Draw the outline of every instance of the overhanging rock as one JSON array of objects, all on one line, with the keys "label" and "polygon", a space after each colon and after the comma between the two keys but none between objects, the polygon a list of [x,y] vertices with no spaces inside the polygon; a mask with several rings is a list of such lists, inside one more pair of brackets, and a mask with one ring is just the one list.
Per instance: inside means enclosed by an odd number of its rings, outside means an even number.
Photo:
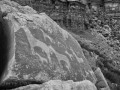
[{"label": "overhanging rock", "polygon": [[[8,45],[5,46],[3,45],[4,48],[7,48],[6,53],[3,53],[8,57],[4,59],[1,58],[0,64],[4,67],[1,71],[2,73],[1,77],[1,82],[4,82],[10,80],[28,80],[43,81],[47,81],[56,79],[67,80],[80,81],[86,79],[87,79],[94,83],[96,82],[96,80],[95,76],[84,55],[80,46],[76,40],[67,32],[60,27],[50,18],[45,14],[43,13],[39,14],[38,15],[36,11],[29,7],[23,7],[18,4],[14,2],[10,2],[9,0],[3,0],[5,1],[0,1],[0,18],[1,26],[2,26],[6,27],[4,28],[1,27],[1,31],[3,31],[6,35],[7,33],[6,38],[8,41]],[[6,61],[3,65],[2,61]],[[1,57],[3,57],[2,54]]]}]

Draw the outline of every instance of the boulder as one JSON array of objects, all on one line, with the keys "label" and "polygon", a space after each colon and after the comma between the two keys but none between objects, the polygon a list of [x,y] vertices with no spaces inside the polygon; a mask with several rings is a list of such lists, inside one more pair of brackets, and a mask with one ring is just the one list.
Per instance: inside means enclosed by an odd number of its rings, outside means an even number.
[{"label": "boulder", "polygon": [[96,85],[98,88],[102,88],[102,90],[110,90],[110,89],[106,80],[103,74],[104,73],[102,73],[100,68],[97,68],[94,72],[97,78],[97,82]]},{"label": "boulder", "polygon": [[29,85],[22,87],[14,89],[12,90],[97,90],[94,84],[91,82],[87,80],[86,80],[79,82],[73,82],[72,80],[66,81],[54,80],[50,80],[50,81],[45,83],[41,85],[35,85],[37,84],[31,85]]},{"label": "boulder", "polygon": [[[37,14],[37,12],[31,8],[27,6],[23,7],[16,3],[8,0],[2,0],[4,1],[0,1],[0,22],[1,30],[6,35],[2,35],[7,38],[6,39],[8,44],[5,46],[3,45],[4,48],[7,48],[6,52],[1,51],[3,55],[0,55],[1,60],[0,63],[2,68],[1,73],[2,71],[1,78],[1,82],[6,82],[12,80],[28,80],[41,81],[45,82],[51,80],[59,79],[62,80],[66,80],[81,81],[86,79],[89,80],[94,83],[96,82],[96,78],[87,60],[84,55],[80,45],[79,44],[67,31],[63,30],[60,26],[44,13]],[[6,56],[4,60],[3,61],[3,56],[5,54]],[[5,41],[3,40],[4,43]]]}]

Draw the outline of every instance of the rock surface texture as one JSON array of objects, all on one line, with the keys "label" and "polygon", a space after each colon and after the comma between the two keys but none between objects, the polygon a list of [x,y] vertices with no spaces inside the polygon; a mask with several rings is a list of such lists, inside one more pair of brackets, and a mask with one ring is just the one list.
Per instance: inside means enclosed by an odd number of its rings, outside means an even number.
[{"label": "rock surface texture", "polygon": [[[56,80],[54,79],[66,80],[81,81],[87,79],[94,83],[96,82],[96,78],[86,58],[85,57],[81,48],[77,41],[67,32],[60,27],[50,18],[45,14],[43,13],[37,14],[37,12],[31,8],[27,6],[23,7],[16,3],[8,0],[3,0],[5,1],[0,1],[0,20],[2,23],[6,22],[7,27],[6,31],[9,31],[9,37],[8,37],[10,41],[8,55],[9,55],[7,65],[5,70],[3,74],[2,82],[9,80],[15,79],[16,80],[28,80],[43,81]],[[59,89],[58,87],[58,90],[72,90],[70,89]],[[78,85],[79,83],[74,84],[79,86],[77,87],[80,88],[82,87]],[[88,88],[90,86],[88,85],[84,87]],[[89,90],[87,89],[79,89],[81,90]],[[38,85],[37,87],[42,87]],[[41,89],[39,90],[43,90],[45,89]],[[90,90],[94,90],[96,89],[92,89]],[[53,87],[54,85],[50,86]],[[70,83],[65,83],[68,84]]]},{"label": "rock surface texture", "polygon": [[53,80],[50,81],[45,83],[41,85],[37,85],[33,84],[35,85],[30,85],[18,88],[12,90],[97,90],[94,84],[87,80],[85,80],[80,82],[66,81],[54,80],[52,81]]}]

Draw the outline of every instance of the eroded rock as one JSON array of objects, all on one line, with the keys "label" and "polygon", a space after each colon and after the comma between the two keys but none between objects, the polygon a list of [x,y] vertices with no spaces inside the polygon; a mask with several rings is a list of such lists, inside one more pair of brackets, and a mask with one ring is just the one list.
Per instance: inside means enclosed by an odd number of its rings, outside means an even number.
[{"label": "eroded rock", "polygon": [[67,32],[64,30],[45,14],[44,13],[38,14],[33,9],[20,6],[21,5],[5,0],[0,2],[1,21],[5,21],[10,32],[10,36],[8,37],[10,40],[10,44],[8,53],[7,64],[5,71],[3,72],[3,76],[1,82],[5,82],[5,81],[14,79],[17,80],[25,80],[46,81],[57,79],[66,80],[80,81],[86,79],[87,79],[94,83],[96,82],[96,79],[94,74],[87,60],[84,55],[80,46],[76,40]]}]

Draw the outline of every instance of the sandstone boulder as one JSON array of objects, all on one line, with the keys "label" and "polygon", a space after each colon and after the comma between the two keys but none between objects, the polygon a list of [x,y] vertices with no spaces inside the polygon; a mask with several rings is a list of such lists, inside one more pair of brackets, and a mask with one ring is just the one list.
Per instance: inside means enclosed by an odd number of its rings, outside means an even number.
[{"label": "sandstone boulder", "polygon": [[[2,75],[1,82],[3,82],[14,79],[15,80],[24,80],[47,81],[56,79],[67,80],[80,81],[86,79],[87,79],[94,83],[96,82],[96,79],[94,74],[89,65],[87,60],[84,55],[80,46],[76,40],[67,32],[61,28],[61,27],[45,14],[43,13],[37,14],[37,12],[31,8],[27,6],[28,7],[23,7],[18,4],[14,2],[10,2],[9,0],[2,0],[4,1],[0,1],[0,13],[1,31],[3,31],[6,35],[7,33],[6,37],[8,44],[6,47],[2,46],[7,49],[6,53],[2,52],[4,53],[2,54],[6,54],[7,58],[3,60],[1,57],[1,59],[0,63],[2,68],[1,73],[2,71]],[[3,42],[5,42],[4,39]]]},{"label": "sandstone boulder", "polygon": [[97,68],[94,73],[95,73],[96,77],[97,77],[97,81],[96,85],[98,88],[102,88],[104,90],[110,90],[110,89],[106,80],[103,74],[104,73],[102,73],[100,68]]}]

